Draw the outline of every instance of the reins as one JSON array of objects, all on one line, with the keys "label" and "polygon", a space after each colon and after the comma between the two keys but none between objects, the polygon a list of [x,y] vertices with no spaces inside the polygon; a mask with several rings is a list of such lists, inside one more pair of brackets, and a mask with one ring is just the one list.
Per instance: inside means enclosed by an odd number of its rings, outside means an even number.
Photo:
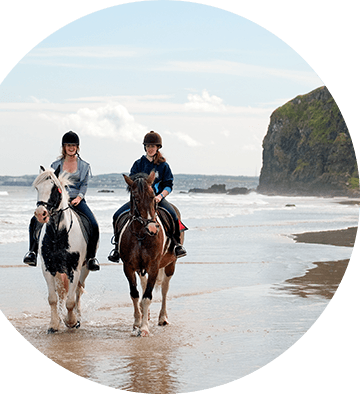
[{"label": "reins", "polygon": [[[155,205],[155,213],[153,217],[149,219],[148,218],[144,218],[142,217],[138,208],[137,203],[133,196],[131,194],[131,198],[134,206],[134,211],[136,213],[132,215],[128,226],[132,234],[136,237],[138,241],[143,241],[148,235],[152,237],[154,237],[158,232],[154,233],[149,230],[148,227],[149,224],[154,223],[157,229],[159,228],[159,225],[156,219],[157,215],[156,210],[157,207]],[[131,226],[135,221],[139,222],[143,227],[145,229],[145,233],[142,237],[138,232],[132,231]]]},{"label": "reins", "polygon": [[[58,188],[58,190],[60,194],[60,201],[53,204],[48,202],[42,201],[37,201],[36,205],[38,206],[36,207],[43,206],[48,210],[50,217],[54,219],[54,223],[49,223],[47,224],[53,228],[54,234],[55,235],[59,234],[59,230],[61,219],[63,213],[71,207],[68,204],[66,208],[56,209],[56,207],[61,203],[62,197],[62,192],[60,188]],[[61,235],[61,237],[65,237],[68,236],[73,225],[73,218],[72,213],[70,210],[71,216],[71,220],[69,228],[66,230],[66,234],[65,235]],[[60,238],[56,237],[55,238],[55,239],[51,241],[54,243]],[[55,216],[56,218],[57,216],[57,222],[56,220]]]}]

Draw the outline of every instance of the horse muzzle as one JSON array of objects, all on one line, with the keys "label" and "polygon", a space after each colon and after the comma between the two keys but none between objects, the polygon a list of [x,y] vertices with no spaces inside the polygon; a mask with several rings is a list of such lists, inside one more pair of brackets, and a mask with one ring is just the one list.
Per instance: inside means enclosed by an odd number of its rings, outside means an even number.
[{"label": "horse muzzle", "polygon": [[35,218],[36,218],[39,223],[43,224],[48,222],[50,217],[49,218],[49,213],[47,209],[43,206],[41,205],[39,206],[38,206],[34,213]]},{"label": "horse muzzle", "polygon": [[156,223],[152,222],[148,224],[145,229],[146,229],[147,233],[151,236],[156,236],[159,231],[159,225]]}]

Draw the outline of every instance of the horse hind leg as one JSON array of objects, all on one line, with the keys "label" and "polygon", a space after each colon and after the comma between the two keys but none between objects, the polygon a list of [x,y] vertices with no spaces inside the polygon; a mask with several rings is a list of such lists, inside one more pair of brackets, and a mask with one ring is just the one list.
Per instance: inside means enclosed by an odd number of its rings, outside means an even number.
[{"label": "horse hind leg", "polygon": [[167,300],[167,294],[169,289],[169,285],[171,277],[164,276],[161,289],[162,295],[162,302],[161,309],[159,315],[158,325],[161,326],[165,326],[169,324],[168,318],[167,315],[167,308],[166,304]]},{"label": "horse hind leg", "polygon": [[89,271],[86,265],[84,265],[81,270],[80,277],[76,291],[75,312],[76,310],[77,318],[77,328],[80,327],[81,315],[81,308],[80,301],[82,294],[86,291],[84,290],[85,286],[85,280],[87,277],[89,273]]}]

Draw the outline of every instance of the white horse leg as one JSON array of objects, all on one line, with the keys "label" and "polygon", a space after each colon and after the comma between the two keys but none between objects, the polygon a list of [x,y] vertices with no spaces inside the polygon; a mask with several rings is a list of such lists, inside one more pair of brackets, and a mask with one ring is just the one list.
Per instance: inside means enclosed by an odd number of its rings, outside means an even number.
[{"label": "white horse leg", "polygon": [[136,333],[137,336],[137,331],[139,330],[141,323],[142,315],[139,302],[139,298],[135,298],[131,297],[133,303],[134,309],[134,320],[133,329]]},{"label": "white horse leg", "polygon": [[56,292],[55,278],[49,273],[48,272],[43,274],[46,280],[48,288],[48,300],[51,310],[51,315],[50,324],[48,329],[48,333],[53,333],[59,331],[60,319],[58,312],[58,296]]},{"label": "white horse leg", "polygon": [[84,293],[85,284],[85,280],[87,277],[89,273],[89,271],[86,265],[84,265],[81,270],[80,277],[77,289],[76,290],[76,295],[75,310],[77,314],[78,318],[78,321],[80,324],[81,316],[80,299],[82,294]]},{"label": "white horse leg", "polygon": [[148,317],[149,309],[151,302],[152,301],[148,298],[146,297],[142,299],[141,304],[141,308],[143,313],[141,325],[140,330],[140,335],[144,337],[149,336],[150,333],[148,325],[149,318]]},{"label": "white horse leg", "polygon": [[168,293],[171,276],[169,276],[169,277],[165,275],[162,282],[162,286],[161,290],[162,294],[162,304],[160,312],[159,317],[158,325],[163,326],[168,325],[169,323],[167,316],[166,304],[167,300],[167,293]]},{"label": "white horse leg", "polygon": [[70,284],[69,286],[69,290],[66,302],[67,313],[67,317],[65,319],[65,323],[69,328],[73,328],[77,326],[78,325],[78,321],[76,315],[74,311],[76,303],[76,293],[78,288],[78,284],[80,275],[77,269],[75,272],[74,270],[74,276],[73,280]]},{"label": "white horse leg", "polygon": [[[140,278],[142,290],[142,293],[143,295],[146,289],[147,283],[147,276],[141,276],[140,274]],[[150,320],[150,309],[148,309],[148,320]],[[143,310],[142,313],[143,314],[144,314]]]}]

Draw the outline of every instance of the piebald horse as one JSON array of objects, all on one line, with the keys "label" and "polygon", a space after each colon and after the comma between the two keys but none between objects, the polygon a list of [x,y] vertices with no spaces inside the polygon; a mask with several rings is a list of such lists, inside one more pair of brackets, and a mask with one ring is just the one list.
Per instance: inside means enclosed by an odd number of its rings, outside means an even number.
[{"label": "piebald horse", "polygon": [[[121,231],[119,239],[119,252],[123,265],[123,269],[129,283],[130,293],[134,308],[134,314],[133,335],[140,336],[149,336],[149,308],[151,303],[154,286],[161,286],[162,298],[162,304],[159,316],[158,325],[163,326],[169,324],[166,309],[166,300],[170,280],[175,270],[176,257],[171,247],[171,242],[165,233],[164,227],[156,211],[155,195],[151,186],[155,178],[155,171],[149,175],[145,174],[140,174],[130,177],[123,175],[130,193],[130,214],[126,224]],[[137,287],[136,273],[140,278],[143,292],[141,301]],[[180,214],[176,208],[179,218]],[[182,239],[185,237],[182,232]]]},{"label": "piebald horse", "polygon": [[48,287],[48,300],[51,310],[51,318],[48,333],[58,332],[61,321],[58,308],[59,301],[66,306],[67,314],[63,321],[68,328],[78,328],[80,324],[80,298],[83,291],[85,280],[88,275],[89,271],[85,263],[87,244],[82,232],[78,217],[68,204],[69,197],[65,186],[70,184],[68,177],[64,175],[59,175],[60,167],[55,171],[51,169],[45,170],[41,165],[40,172],[33,184],[38,194],[37,207],[34,214],[39,223],[43,224],[39,238],[39,253],[41,260],[42,271]]}]

